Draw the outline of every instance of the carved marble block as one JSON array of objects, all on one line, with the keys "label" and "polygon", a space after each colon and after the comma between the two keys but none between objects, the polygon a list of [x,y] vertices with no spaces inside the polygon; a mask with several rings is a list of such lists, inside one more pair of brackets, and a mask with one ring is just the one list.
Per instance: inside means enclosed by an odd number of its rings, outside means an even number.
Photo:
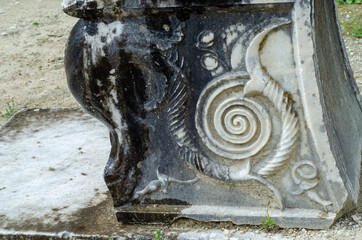
[{"label": "carved marble block", "polygon": [[124,222],[169,222],[182,217],[205,221],[231,221],[238,224],[259,224],[267,209],[272,219],[281,227],[327,228],[341,215],[356,208],[358,199],[362,137],[362,120],[360,94],[353,78],[338,27],[334,0],[190,0],[186,1],[176,0],[64,0],[63,7],[65,12],[80,19],[72,31],[65,51],[65,64],[69,86],[73,94],[86,111],[100,120],[109,128],[111,144],[110,156],[104,174],[105,181],[112,195],[118,220]]}]

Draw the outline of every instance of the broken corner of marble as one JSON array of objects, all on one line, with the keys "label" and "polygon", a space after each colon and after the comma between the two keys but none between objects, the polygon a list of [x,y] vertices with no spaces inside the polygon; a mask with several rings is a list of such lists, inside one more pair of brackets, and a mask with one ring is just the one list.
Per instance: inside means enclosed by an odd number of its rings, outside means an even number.
[{"label": "broken corner of marble", "polygon": [[203,221],[231,221],[237,224],[260,224],[267,211],[279,227],[293,227],[317,229],[330,227],[338,217],[356,208],[358,200],[362,138],[362,120],[360,95],[347,59],[339,29],[334,1],[320,0],[291,0],[159,1],[143,0],[139,1],[65,0],[63,6],[65,12],[80,19],[71,32],[65,52],[65,62],[68,85],[74,96],[87,112],[103,122],[110,131],[111,151],[104,173],[105,181],[111,193],[119,221],[144,223],[171,222],[179,218],[188,218]]}]

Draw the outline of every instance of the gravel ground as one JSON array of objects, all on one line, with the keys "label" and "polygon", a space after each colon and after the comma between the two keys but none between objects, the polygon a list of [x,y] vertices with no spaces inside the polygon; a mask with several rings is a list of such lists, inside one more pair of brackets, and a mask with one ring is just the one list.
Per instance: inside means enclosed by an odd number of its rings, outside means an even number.
[{"label": "gravel ground", "polygon": [[[79,106],[70,94],[66,85],[63,60],[63,50],[68,34],[77,20],[62,13],[60,5],[63,0],[0,0],[0,112],[5,112],[8,102],[14,101],[16,109],[35,107],[76,107]],[[187,220],[181,220],[171,225],[161,225],[150,227],[120,225],[130,233],[142,233],[143,229],[148,233],[154,232],[158,229],[162,229],[165,237],[172,237],[181,232],[200,230],[210,237],[214,230],[227,236],[246,233],[263,234],[264,237],[276,237],[272,239],[362,239],[362,210],[361,205],[358,210],[343,217],[328,230],[280,229],[268,232],[257,226],[238,226],[228,223],[203,223]],[[361,58],[362,48],[362,38],[350,38],[351,34],[342,27],[346,48],[360,91],[362,90],[362,62]],[[339,8],[342,24],[356,20],[358,25],[361,21],[362,4],[349,6],[345,5]],[[0,124],[4,123],[5,119],[0,118]],[[199,231],[196,235],[203,236]]]}]

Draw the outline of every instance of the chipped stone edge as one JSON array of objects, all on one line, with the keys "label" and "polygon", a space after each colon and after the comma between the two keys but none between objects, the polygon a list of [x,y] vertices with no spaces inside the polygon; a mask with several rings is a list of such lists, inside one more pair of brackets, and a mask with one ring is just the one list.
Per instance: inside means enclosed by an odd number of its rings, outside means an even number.
[{"label": "chipped stone edge", "polygon": [[[180,217],[190,218],[195,220],[207,222],[222,221],[230,221],[236,224],[261,225],[261,219],[265,220],[267,208],[257,207],[245,207],[241,208],[237,207],[194,205],[190,207],[182,210]],[[296,228],[319,229],[327,229],[333,224],[336,218],[337,214],[313,209],[304,209],[294,208],[292,209],[279,210],[275,209],[268,209],[268,213],[277,226],[284,228]]]},{"label": "chipped stone edge", "polygon": [[[10,125],[14,120],[19,118],[23,116],[25,114],[29,112],[50,111],[72,111],[81,113],[83,111],[82,108],[75,107],[71,108],[51,108],[43,107],[41,108],[25,108],[18,111],[12,116],[4,123],[1,125],[0,126],[0,132],[2,131]],[[85,114],[85,116],[88,116],[88,114]]]},{"label": "chipped stone edge", "polygon": [[337,213],[327,212],[323,210],[295,208],[288,208],[283,210],[275,209],[269,209],[266,207],[249,207],[227,206],[196,205],[188,206],[159,206],[149,205],[151,206],[135,207],[122,207],[116,208],[116,213],[118,220],[124,223],[155,224],[163,222],[171,223],[179,219],[184,218],[205,222],[215,222],[228,221],[238,225],[246,224],[249,225],[260,225],[262,219],[264,222],[268,213],[271,220],[275,222],[276,225],[282,228],[296,228],[319,229],[327,229],[333,224],[337,217]]},{"label": "chipped stone edge", "polygon": [[146,11],[148,14],[158,12],[161,10],[169,11],[168,10],[183,8],[205,8],[204,10],[209,8],[213,9],[215,5],[219,7],[224,6],[243,6],[247,5],[256,6],[264,6],[268,7],[279,4],[280,5],[293,4],[296,0],[235,0],[222,3],[218,3],[214,2],[210,4],[203,1],[195,3],[189,2],[176,1],[152,2],[148,0],[135,1],[131,0],[126,0],[121,3],[116,1],[92,0],[81,1],[75,0],[63,0],[62,7],[63,11],[70,16],[78,18],[90,19],[95,18],[105,18],[122,17],[143,15]]}]

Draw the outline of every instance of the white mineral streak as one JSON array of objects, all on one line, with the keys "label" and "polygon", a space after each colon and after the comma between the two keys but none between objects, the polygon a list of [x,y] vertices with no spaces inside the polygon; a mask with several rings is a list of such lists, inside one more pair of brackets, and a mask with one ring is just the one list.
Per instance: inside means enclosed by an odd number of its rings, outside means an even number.
[{"label": "white mineral streak", "polygon": [[37,119],[33,113],[26,122],[31,121],[29,125],[11,130],[4,136],[0,130],[0,207],[0,220],[5,218],[0,228],[4,227],[12,222],[23,223],[36,219],[39,223],[55,223],[54,217],[60,216],[60,221],[64,220],[81,209],[97,205],[106,199],[107,190],[103,178],[103,172],[109,153],[108,131],[100,122],[92,118],[80,118],[76,115],[66,114],[58,120],[51,120],[44,118]]},{"label": "white mineral streak", "polygon": [[[97,4],[97,9],[101,9],[105,7],[105,0],[85,0],[81,1],[77,0],[63,0],[62,7],[64,9],[65,9],[73,5],[75,5],[80,2],[84,2],[83,3],[79,8],[86,8],[87,4],[90,3],[96,2]],[[115,1],[117,0],[113,0],[113,3],[117,2]]]},{"label": "white mineral streak", "polygon": [[229,27],[226,32],[226,44],[229,45],[239,36],[238,32],[236,32],[237,27],[234,25],[233,25]]},{"label": "white mineral streak", "polygon": [[[222,34],[222,38],[224,39],[223,50],[226,52],[230,45],[232,46],[232,45],[237,38],[241,34],[245,31],[246,27],[244,24],[240,23],[233,25],[227,29],[226,29],[225,33]],[[234,32],[231,32],[231,29],[232,27]]]},{"label": "white mineral streak", "polygon": [[[127,125],[126,125],[122,115],[116,103],[118,103],[117,94],[117,93],[114,87],[111,91],[111,96],[113,97],[108,99],[108,108],[110,111],[112,120],[115,125],[116,123],[115,129],[114,129],[117,134],[118,141],[120,145],[122,145],[124,151],[129,151],[129,146],[127,142],[123,137],[122,130],[126,130],[127,129]],[[112,162],[112,165],[108,167],[111,169],[115,168],[114,167],[114,162]],[[113,84],[115,83],[113,79]]]},{"label": "white mineral streak", "polygon": [[[111,97],[112,95],[112,99],[117,105],[119,101],[120,100],[118,100],[116,88],[114,87],[113,87],[111,91],[110,90]],[[111,76],[113,75],[109,76],[109,80],[110,80],[113,86],[115,86],[116,86],[116,76]]]},{"label": "white mineral streak", "polygon": [[77,0],[63,0],[62,4],[62,8],[65,9],[72,5],[76,4]]},{"label": "white mineral streak", "polygon": [[[87,33],[84,34],[85,38],[85,42],[92,47],[86,51],[90,51],[90,56],[86,57],[90,59],[92,64],[97,64],[100,57],[105,57],[106,55],[103,48],[104,47],[109,44],[118,36],[122,33],[124,25],[119,21],[115,21],[108,24],[102,22],[97,24],[97,29],[95,35],[90,35]],[[102,36],[105,40],[105,42],[101,42]],[[114,28],[115,29],[117,30],[113,32]]]}]

